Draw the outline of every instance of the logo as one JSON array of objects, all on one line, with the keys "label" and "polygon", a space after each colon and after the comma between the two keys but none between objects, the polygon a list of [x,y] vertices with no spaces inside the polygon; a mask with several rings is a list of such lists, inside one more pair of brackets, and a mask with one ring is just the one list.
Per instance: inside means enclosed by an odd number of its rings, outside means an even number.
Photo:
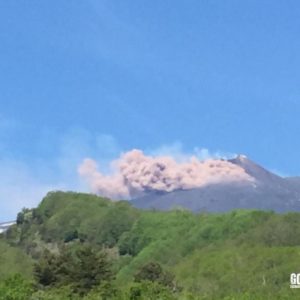
[{"label": "logo", "polygon": [[292,273],[290,276],[290,288],[300,288],[300,273]]}]

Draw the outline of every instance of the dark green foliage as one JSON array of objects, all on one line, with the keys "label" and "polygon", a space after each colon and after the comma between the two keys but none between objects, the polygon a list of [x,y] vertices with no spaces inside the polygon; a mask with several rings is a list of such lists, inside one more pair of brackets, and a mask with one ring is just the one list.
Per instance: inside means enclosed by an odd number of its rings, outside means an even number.
[{"label": "dark green foliage", "polygon": [[159,281],[162,276],[163,272],[162,268],[160,264],[155,262],[150,262],[145,265],[135,274],[134,278],[136,282],[140,282],[144,280],[148,280],[153,282],[155,281]]},{"label": "dark green foliage", "polygon": [[76,251],[75,261],[73,265],[73,269],[71,273],[71,279],[74,284],[75,282],[75,291],[81,295],[85,294],[93,288],[100,285],[106,281],[111,281],[113,277],[111,270],[111,265],[108,260],[107,256],[104,252],[96,253],[91,247],[87,246],[83,246]]},{"label": "dark green foliage", "polygon": [[175,286],[174,279],[174,275],[169,272],[164,271],[159,263],[155,262],[150,262],[145,265],[135,274],[134,279],[137,282],[147,281],[156,282],[164,286],[174,290],[176,285]]},{"label": "dark green foliage", "polygon": [[111,269],[111,264],[108,259],[106,253],[102,252],[97,253],[90,246],[84,245],[80,245],[75,249],[64,247],[60,250],[59,254],[53,254],[46,249],[41,257],[35,265],[34,271],[35,277],[38,283],[43,286],[53,286],[57,287],[66,286],[71,286],[72,290],[80,295],[86,294],[95,287],[106,281],[111,281],[113,277]]},{"label": "dark green foliage", "polygon": [[67,232],[64,238],[64,242],[67,243],[74,240],[79,238],[79,235],[77,230],[75,230],[77,229],[73,230],[69,232]]},{"label": "dark green foliage", "polygon": [[23,212],[19,212],[17,215],[17,220],[16,221],[17,225],[19,225],[23,224],[24,220],[24,213]]},{"label": "dark green foliage", "polygon": [[24,208],[23,207],[22,211],[17,214],[17,218],[16,222],[19,226],[20,225],[26,222],[30,222],[28,221],[30,220],[32,215],[32,211],[30,209]]},{"label": "dark green foliage", "polygon": [[35,263],[34,268],[34,274],[36,279],[38,283],[44,286],[47,286],[54,285],[59,281],[59,277],[63,272],[64,266],[66,262],[65,260],[61,265],[63,254],[59,255],[52,254],[49,250],[45,249],[39,260]]}]

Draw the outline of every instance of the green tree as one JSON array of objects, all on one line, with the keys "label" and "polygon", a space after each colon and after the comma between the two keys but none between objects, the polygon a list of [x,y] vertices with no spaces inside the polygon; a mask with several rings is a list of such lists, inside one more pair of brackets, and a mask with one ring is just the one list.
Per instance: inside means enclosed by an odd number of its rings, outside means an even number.
[{"label": "green tree", "polygon": [[34,268],[34,275],[38,283],[44,286],[48,286],[56,284],[58,280],[59,266],[58,256],[52,254],[49,250],[45,249],[39,260],[35,263]]},{"label": "green tree", "polygon": [[163,270],[163,269],[159,263],[155,262],[150,262],[146,264],[135,274],[134,279],[137,282],[148,281],[152,282],[156,282],[171,289],[175,289],[176,285],[174,281],[174,275],[169,272]]},{"label": "green tree", "polygon": [[87,294],[90,290],[104,282],[112,280],[113,276],[111,269],[111,264],[108,259],[106,253],[103,252],[97,253],[89,246],[82,246],[76,251],[74,268],[72,268],[71,278],[73,283],[74,283],[75,291],[82,295]]},{"label": "green tree", "polygon": [[52,286],[56,287],[71,286],[74,292],[84,296],[86,294],[91,290],[102,283],[113,279],[113,274],[111,270],[111,264],[107,257],[106,253],[102,252],[98,253],[90,246],[84,245],[76,245],[77,249],[73,250],[72,248],[65,246],[61,249],[58,255],[53,254],[47,250],[45,250],[41,258],[36,264],[34,268],[35,277],[38,283],[43,286]]}]

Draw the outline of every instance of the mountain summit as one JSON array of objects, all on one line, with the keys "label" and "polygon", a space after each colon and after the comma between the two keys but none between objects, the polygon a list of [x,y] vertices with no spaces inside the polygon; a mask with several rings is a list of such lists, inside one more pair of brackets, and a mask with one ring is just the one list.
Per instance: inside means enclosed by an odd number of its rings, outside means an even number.
[{"label": "mountain summit", "polygon": [[243,155],[238,155],[237,157],[233,159],[229,159],[228,162],[230,162],[240,167],[249,175],[259,182],[263,182],[265,184],[283,179],[281,177],[269,171],[247,158],[247,156]]},{"label": "mountain summit", "polygon": [[295,211],[300,211],[300,178],[283,178],[271,172],[249,159],[244,155],[239,155],[226,161],[242,168],[247,174],[253,178],[253,181],[216,182],[199,188],[184,190],[178,190],[170,192],[151,192],[141,197],[132,200],[132,204],[137,207],[146,209],[152,208],[160,210],[168,210],[178,206],[195,211],[223,212],[235,209],[256,209],[273,210],[278,212]]}]

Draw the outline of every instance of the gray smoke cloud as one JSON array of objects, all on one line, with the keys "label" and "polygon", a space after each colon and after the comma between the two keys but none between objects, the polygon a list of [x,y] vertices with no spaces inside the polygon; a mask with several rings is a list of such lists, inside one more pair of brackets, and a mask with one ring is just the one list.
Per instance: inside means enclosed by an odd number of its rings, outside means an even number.
[{"label": "gray smoke cloud", "polygon": [[108,175],[101,173],[96,162],[90,158],[86,158],[81,164],[78,169],[78,174],[86,179],[92,191],[98,194],[116,199],[125,198],[133,198],[144,192],[151,191],[166,191],[168,192],[180,189],[189,189],[201,187],[209,184],[221,182],[248,181],[252,182],[255,180],[245,172],[242,168],[223,159],[212,159],[200,160],[194,156],[183,162],[177,162],[172,156],[150,156],[146,155],[140,150],[135,149],[121,155],[119,158],[111,163],[112,174]]}]

